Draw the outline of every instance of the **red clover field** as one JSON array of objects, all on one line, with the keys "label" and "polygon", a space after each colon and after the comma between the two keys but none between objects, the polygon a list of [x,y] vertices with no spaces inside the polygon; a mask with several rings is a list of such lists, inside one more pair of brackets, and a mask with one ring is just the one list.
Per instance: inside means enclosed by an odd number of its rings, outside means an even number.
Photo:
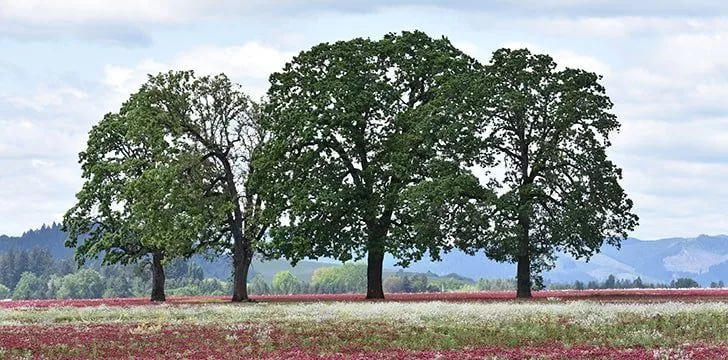
[{"label": "red clover field", "polygon": [[234,304],[221,297],[171,297],[166,304],[151,303],[144,299],[0,301],[0,359],[112,359],[123,358],[150,359],[173,358],[211,359],[615,359],[716,359],[728,357],[728,291],[718,289],[690,290],[604,290],[535,292],[533,300],[517,301],[512,292],[445,293],[435,294],[389,294],[385,301],[362,301],[362,294],[269,296],[253,297],[255,302]]}]

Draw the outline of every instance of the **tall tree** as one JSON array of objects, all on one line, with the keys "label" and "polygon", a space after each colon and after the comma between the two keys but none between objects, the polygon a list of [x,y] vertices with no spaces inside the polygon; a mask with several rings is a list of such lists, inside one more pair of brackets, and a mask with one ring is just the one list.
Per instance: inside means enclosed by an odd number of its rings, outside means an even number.
[{"label": "tall tree", "polygon": [[257,244],[267,229],[261,213],[263,202],[252,186],[249,175],[253,172],[252,159],[265,140],[265,133],[258,124],[259,114],[257,105],[241,91],[240,85],[231,82],[225,75],[196,77],[192,71],[162,73],[151,78],[140,90],[149,112],[156,112],[158,120],[172,137],[174,145],[181,153],[192,154],[184,163],[185,174],[200,192],[179,191],[177,196],[162,199],[161,208],[176,207],[180,213],[194,214],[193,219],[204,218],[209,243],[227,247],[232,254],[233,262],[233,301],[248,300],[247,285],[247,275]]},{"label": "tall tree", "polygon": [[188,155],[173,147],[166,130],[158,120],[158,112],[148,111],[144,94],[136,93],[124,104],[118,113],[109,113],[90,131],[86,150],[79,155],[84,183],[77,195],[77,203],[64,215],[64,229],[69,235],[66,246],[76,248],[75,257],[80,266],[87,259],[103,255],[102,264],[125,264],[149,260],[152,271],[152,301],[165,301],[164,285],[165,279],[163,264],[169,257],[188,256],[202,247],[197,240],[201,237],[198,224],[200,220],[174,207],[166,207],[160,204],[170,197],[185,194],[196,187],[189,185],[179,169]]},{"label": "tall tree", "polygon": [[606,150],[610,145],[609,135],[619,130],[619,121],[610,111],[612,104],[596,74],[577,69],[559,70],[550,56],[532,54],[527,50],[502,49],[495,52],[482,77],[474,78],[469,100],[477,100],[473,109],[482,118],[481,132],[489,140],[483,151],[495,156],[505,170],[504,176],[498,179],[500,193],[492,219],[494,224],[493,233],[478,244],[492,259],[517,263],[517,297],[531,297],[532,277],[551,267],[555,250],[564,251],[577,258],[588,257],[598,252],[603,243],[617,246],[638,223],[638,217],[631,212],[633,204],[619,183],[623,172],[607,157]]},{"label": "tall tree", "polygon": [[476,237],[480,235],[476,219],[483,213],[471,198],[485,198],[487,193],[468,169],[468,160],[472,158],[474,127],[453,111],[449,98],[459,95],[449,83],[477,67],[477,62],[457,49],[446,39],[432,39],[420,31],[387,35],[379,41],[363,39],[320,44],[300,54],[280,72],[272,75],[266,117],[266,127],[271,133],[271,141],[261,159],[261,188],[271,197],[269,209],[276,214],[277,222],[266,245],[267,256],[286,257],[294,263],[306,257],[330,256],[345,261],[367,257],[367,298],[383,298],[382,269],[385,253],[391,253],[404,265],[428,253],[434,259],[458,237]]}]

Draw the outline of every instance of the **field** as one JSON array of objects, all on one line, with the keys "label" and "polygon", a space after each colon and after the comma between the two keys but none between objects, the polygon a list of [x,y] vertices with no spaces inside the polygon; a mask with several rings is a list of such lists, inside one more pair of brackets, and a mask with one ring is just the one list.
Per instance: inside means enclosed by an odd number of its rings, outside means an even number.
[{"label": "field", "polygon": [[110,358],[281,359],[547,359],[611,358],[634,359],[728,359],[728,290],[606,290],[602,291],[555,291],[537,292],[534,301],[514,301],[512,293],[391,294],[388,301],[362,302],[360,295],[258,297],[256,303],[230,304],[225,297],[173,298],[166,304],[150,304],[143,299],[12,301],[0,302],[0,358],[15,359],[34,358],[57,359]]}]

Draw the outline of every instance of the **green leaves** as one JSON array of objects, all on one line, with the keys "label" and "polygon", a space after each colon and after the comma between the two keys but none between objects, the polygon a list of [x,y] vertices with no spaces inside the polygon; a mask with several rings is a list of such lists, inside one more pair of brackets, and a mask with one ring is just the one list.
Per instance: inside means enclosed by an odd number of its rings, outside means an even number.
[{"label": "green leaves", "polygon": [[248,164],[252,151],[260,142],[255,116],[255,105],[225,75],[196,78],[192,72],[171,72],[153,77],[125,102],[118,113],[107,114],[90,132],[86,151],[79,155],[85,182],[77,197],[79,202],[67,212],[64,223],[69,232],[68,246],[77,246],[77,259],[81,262],[86,258],[103,253],[105,263],[133,262],[157,250],[166,252],[168,258],[188,255],[206,249],[221,251],[231,246],[227,234],[233,229],[227,218],[245,199],[245,192],[237,189],[244,187],[249,169]]},{"label": "green leaves", "polygon": [[604,242],[617,246],[637,224],[639,218],[631,212],[632,203],[620,185],[621,171],[608,159],[605,151],[610,146],[609,135],[619,129],[619,122],[610,111],[612,104],[596,74],[576,69],[558,70],[550,56],[532,54],[527,50],[502,49],[495,52],[491,61],[478,78],[472,79],[470,88],[478,101],[472,103],[487,144],[482,151],[496,158],[505,168],[504,176],[496,180],[501,189],[493,216],[494,227],[490,235],[475,248],[484,248],[490,257],[503,261],[517,261],[519,256],[529,256],[537,273],[550,267],[555,250],[565,251],[576,257],[588,257],[596,253]]},{"label": "green leaves", "polygon": [[362,258],[373,246],[382,248],[398,257],[403,263],[421,258],[426,251],[436,258],[441,250],[449,248],[455,236],[482,236],[478,222],[482,220],[479,202],[489,196],[467,168],[475,153],[474,123],[465,123],[452,107],[458,95],[454,81],[479,67],[475,61],[455,48],[447,39],[433,39],[421,32],[404,32],[400,34],[389,34],[377,41],[360,38],[341,42],[320,44],[300,54],[280,72],[272,75],[264,127],[273,134],[258,165],[266,179],[261,181],[262,190],[268,195],[271,214],[278,220],[265,251],[272,256],[284,256],[295,261],[307,257],[329,256],[343,260]]}]

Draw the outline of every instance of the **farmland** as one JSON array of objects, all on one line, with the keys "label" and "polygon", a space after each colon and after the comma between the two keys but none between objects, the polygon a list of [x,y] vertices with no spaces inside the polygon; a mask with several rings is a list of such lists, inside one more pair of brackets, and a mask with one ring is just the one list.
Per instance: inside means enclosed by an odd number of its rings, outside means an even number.
[{"label": "farmland", "polygon": [[387,301],[361,302],[362,295],[273,296],[256,298],[254,303],[232,304],[219,297],[171,298],[169,303],[151,305],[144,299],[56,300],[2,302],[0,314],[0,358],[41,358],[64,359],[93,358],[172,358],[365,359],[372,358],[395,359],[439,359],[619,358],[642,359],[725,358],[728,354],[728,290],[661,290],[555,291],[535,292],[533,301],[514,301],[512,293],[491,292],[432,294],[391,294]]}]

